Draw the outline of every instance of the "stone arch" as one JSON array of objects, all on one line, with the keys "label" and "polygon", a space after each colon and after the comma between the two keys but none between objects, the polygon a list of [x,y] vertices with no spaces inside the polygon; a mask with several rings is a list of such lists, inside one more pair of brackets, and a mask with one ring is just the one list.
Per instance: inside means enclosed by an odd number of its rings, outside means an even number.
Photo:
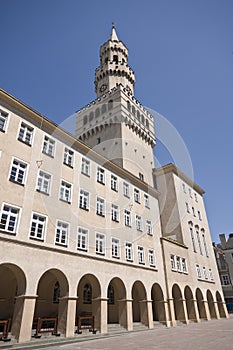
[{"label": "stone arch", "polygon": [[127,322],[126,317],[125,308],[126,310],[126,290],[125,286],[123,282],[120,278],[116,277],[115,277],[109,282],[107,290],[108,304],[108,324],[114,323],[118,323],[122,326],[125,327]]},{"label": "stone arch", "polygon": [[180,287],[176,284],[174,284],[172,288],[172,293],[174,308],[175,314],[175,318],[176,320],[184,323],[185,322],[186,322],[185,318],[185,314],[183,301],[182,294]]},{"label": "stone arch", "polygon": [[145,287],[141,281],[137,281],[133,283],[132,292],[132,301],[133,299],[132,306],[133,318],[133,322],[139,322],[148,325],[149,319],[148,321],[147,302],[147,298],[146,291]]},{"label": "stone arch", "polygon": [[9,263],[5,263],[0,265],[0,278],[1,282],[0,289],[0,317],[3,319],[9,320],[10,330],[12,335],[18,339],[19,337],[20,327],[22,319],[22,315],[24,300],[23,296],[26,294],[26,290],[27,284],[26,277],[24,271],[18,266],[14,264]]},{"label": "stone arch", "polygon": [[196,297],[197,303],[199,314],[200,319],[207,319],[207,316],[205,308],[205,304],[202,292],[201,291],[199,288],[197,288],[196,293]]},{"label": "stone arch", "polygon": [[216,299],[218,307],[220,317],[222,318],[227,316],[226,312],[224,308],[224,303],[220,294],[218,290],[216,293]]},{"label": "stone arch", "polygon": [[207,294],[206,294],[209,310],[211,319],[212,318],[217,318],[214,302],[213,296],[210,290],[207,290]]},{"label": "stone arch", "polygon": [[[87,274],[83,276],[82,276],[78,284],[77,290],[77,294],[78,300],[76,310],[76,317],[86,315],[91,315],[95,316],[95,325],[98,330],[100,330],[100,326],[101,320],[100,318],[101,314],[101,287],[99,281],[96,276],[95,276],[91,274]],[[91,290],[89,298],[90,298],[90,302],[86,302],[84,299],[85,295],[85,289],[87,289],[87,287]]]},{"label": "stone arch", "polygon": [[195,309],[195,303],[192,290],[191,289],[189,286],[186,286],[184,290],[184,295],[186,303],[187,313],[188,318],[190,321],[194,321],[197,322],[197,317]]},{"label": "stone arch", "polygon": [[152,310],[153,314],[153,321],[156,322],[156,321],[161,323],[166,324],[166,315],[165,308],[164,295],[162,289],[158,283],[154,283],[151,289]]}]

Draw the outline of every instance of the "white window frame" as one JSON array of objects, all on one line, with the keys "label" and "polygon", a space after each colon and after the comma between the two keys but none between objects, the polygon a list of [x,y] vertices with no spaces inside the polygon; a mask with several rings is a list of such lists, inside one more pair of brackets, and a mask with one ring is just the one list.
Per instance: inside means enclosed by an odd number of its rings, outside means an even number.
[{"label": "white window frame", "polygon": [[106,245],[105,239],[106,239],[104,234],[102,233],[100,233],[96,232],[95,241],[96,245],[95,243],[95,250],[96,254],[105,255],[105,251]]},{"label": "white window frame", "polygon": [[1,106],[0,108],[0,125],[2,125],[2,127],[0,127],[0,131],[2,132],[6,132],[7,130],[8,125],[9,121],[10,113],[2,108]]},{"label": "white window frame", "polygon": [[119,239],[112,237],[112,257],[114,258],[118,258],[119,260],[120,256],[120,243]]},{"label": "white window frame", "polygon": [[[17,232],[17,231],[19,224],[21,212],[21,208],[17,207],[19,206],[12,205],[4,202],[3,201],[1,210],[0,227],[0,231],[15,235]],[[5,223],[5,225],[4,223],[5,228],[2,228],[3,223],[3,216],[5,217],[4,219]],[[9,230],[9,227],[13,227],[14,228],[10,230]],[[6,210],[8,208],[11,210]],[[12,223],[12,219],[13,217],[13,221]],[[13,222],[13,226],[12,225]]]},{"label": "white window frame", "polygon": [[123,195],[128,198],[130,198],[130,187],[128,183],[124,181],[123,184]]},{"label": "white window frame", "polygon": [[189,224],[189,227],[191,238],[193,250],[193,252],[197,253],[195,252],[197,252],[196,248],[196,244],[193,230],[193,225],[191,224]]},{"label": "white window frame", "polygon": [[87,159],[83,157],[82,159],[81,166],[81,173],[87,176],[90,176],[90,160]]},{"label": "white window frame", "polygon": [[[47,224],[47,217],[44,215],[38,214],[40,213],[33,212],[32,214],[31,221],[30,225],[29,238],[32,239],[43,241],[45,240],[45,236]],[[32,235],[32,231],[33,223],[35,223],[35,231],[36,231],[35,235]],[[41,231],[41,233],[39,235],[38,232],[39,228]],[[38,226],[42,226],[42,228],[40,227]],[[41,224],[40,222],[41,220]]]},{"label": "white window frame", "polygon": [[113,191],[118,192],[118,179],[115,175],[111,174],[111,188]]},{"label": "white window frame", "polygon": [[140,204],[140,191],[136,188],[134,188],[134,201],[139,204]]},{"label": "white window frame", "polygon": [[77,250],[88,251],[88,244],[89,230],[85,228],[81,227],[78,227],[77,238]]},{"label": "white window frame", "polygon": [[[25,184],[26,180],[28,164],[27,163],[16,158],[12,158],[10,171],[9,176],[9,180],[18,184],[23,185]],[[12,171],[13,172],[15,173],[13,177]],[[20,178],[22,178],[22,181],[20,181]],[[15,164],[16,163],[18,164]]]},{"label": "white window frame", "polygon": [[221,281],[223,286],[227,286],[230,285],[230,280],[229,275],[225,274],[226,275],[221,275]]},{"label": "white window frame", "polygon": [[196,268],[197,278],[200,279],[202,278],[200,266],[199,264],[196,264]]},{"label": "white window frame", "polygon": [[201,229],[202,239],[203,243],[206,256],[206,257],[210,257],[209,256],[208,248],[205,235],[205,230],[203,229]]},{"label": "white window frame", "polygon": [[156,267],[155,256],[154,250],[153,249],[149,249],[148,252],[148,258],[149,266],[154,267]]},{"label": "white window frame", "polygon": [[74,151],[70,149],[67,147],[64,148],[64,153],[63,164],[64,164],[72,168],[73,168],[74,160]]},{"label": "white window frame", "polygon": [[144,204],[146,208],[150,208],[150,204],[149,195],[148,194],[144,194]]},{"label": "white window frame", "polygon": [[194,197],[196,202],[198,202],[197,194],[195,193],[194,192]]},{"label": "white window frame", "polygon": [[202,212],[198,211],[198,217],[201,222],[202,220],[202,218],[201,213]]},{"label": "white window frame", "polygon": [[[22,121],[19,128],[18,136],[18,140],[30,146],[32,145],[33,141],[34,129],[31,125],[27,124],[26,123]],[[22,136],[20,135],[23,128]]]},{"label": "white window frame", "polygon": [[136,214],[135,217],[136,230],[141,231],[142,231],[142,217],[140,215]]},{"label": "white window frame", "polygon": [[50,194],[51,187],[52,175],[42,170],[39,170],[38,173],[36,189],[39,192],[46,194]]},{"label": "white window frame", "polygon": [[179,272],[182,272],[182,270],[181,257],[177,256],[176,257],[176,268],[177,266],[176,270]]},{"label": "white window frame", "polygon": [[72,200],[72,184],[64,180],[61,180],[60,186],[59,199],[65,202],[70,204]]},{"label": "white window frame", "polygon": [[145,263],[145,256],[144,247],[140,246],[138,246],[138,251],[137,249],[138,253],[138,262],[139,264],[144,265]]},{"label": "white window frame", "polygon": [[184,183],[182,183],[183,192],[186,193],[186,187]]},{"label": "white window frame", "polygon": [[190,213],[189,205],[187,201],[185,204],[186,204],[186,212],[189,213]]},{"label": "white window frame", "polygon": [[173,271],[177,271],[176,258],[177,257],[173,254],[170,255],[171,270]]},{"label": "white window frame", "polygon": [[181,262],[182,270],[183,273],[188,273],[186,259],[185,258],[181,258]]},{"label": "white window frame", "polygon": [[116,204],[111,204],[111,217],[112,221],[119,222],[120,219],[119,214],[119,206],[115,205]]},{"label": "white window frame", "polygon": [[213,273],[211,268],[210,267],[209,272],[210,280],[213,281],[214,279]]},{"label": "white window frame", "polygon": [[130,211],[129,211],[125,209],[124,212],[124,225],[128,227],[131,227],[131,215]]},{"label": "white window frame", "polygon": [[79,199],[79,208],[82,209],[89,211],[87,210],[89,210],[90,202],[90,193],[88,191],[81,189],[80,188]]},{"label": "white window frame", "polygon": [[131,242],[126,242],[125,245],[125,256],[127,261],[131,261],[132,263],[133,259],[133,246]]},{"label": "white window frame", "polygon": [[102,167],[97,167],[97,182],[101,184],[105,185],[105,169],[101,168]]},{"label": "white window frame", "polygon": [[208,278],[206,267],[203,267],[202,271],[203,269],[203,275],[205,279],[209,279]]},{"label": "white window frame", "polygon": [[55,153],[55,140],[51,138],[48,135],[44,135],[43,146],[42,153],[43,153],[53,158]]},{"label": "white window frame", "polygon": [[199,228],[198,226],[195,226],[196,234],[199,247],[200,255],[203,255],[202,247],[201,242]]},{"label": "white window frame", "polygon": [[96,198],[96,214],[103,217],[105,216],[105,199],[102,198],[98,196]]},{"label": "white window frame", "polygon": [[151,220],[146,220],[146,231],[147,235],[148,235],[152,236],[153,234],[153,232]]},{"label": "white window frame", "polygon": [[68,245],[69,227],[69,223],[65,222],[61,220],[57,220],[55,232],[55,244],[59,245],[66,246]]}]

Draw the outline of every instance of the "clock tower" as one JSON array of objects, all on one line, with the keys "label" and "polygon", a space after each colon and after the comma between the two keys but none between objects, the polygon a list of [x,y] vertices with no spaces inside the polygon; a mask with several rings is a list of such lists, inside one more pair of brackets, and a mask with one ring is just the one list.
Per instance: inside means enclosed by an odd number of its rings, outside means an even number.
[{"label": "clock tower", "polygon": [[118,38],[113,24],[111,32],[110,39],[100,47],[100,65],[95,72],[95,89],[97,98],[78,111],[76,115],[76,137],[91,148],[90,149],[103,156],[103,160],[109,160],[138,177],[141,180],[153,186],[153,182],[152,171],[154,167],[154,162],[153,147],[155,146],[154,121],[153,117],[149,112],[134,96],[135,74],[128,64],[128,49]]},{"label": "clock tower", "polygon": [[135,78],[133,70],[129,67],[128,62],[128,50],[126,46],[118,38],[115,28],[113,23],[111,32],[110,39],[106,42],[100,47],[100,66],[96,69],[95,74],[95,91],[98,97],[99,97],[117,85],[121,84],[129,91],[134,95],[134,90]]}]

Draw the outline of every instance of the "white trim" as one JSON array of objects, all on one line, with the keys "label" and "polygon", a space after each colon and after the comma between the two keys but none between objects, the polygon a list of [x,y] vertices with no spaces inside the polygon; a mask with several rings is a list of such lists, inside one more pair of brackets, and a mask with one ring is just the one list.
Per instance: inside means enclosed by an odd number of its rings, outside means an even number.
[{"label": "white trim", "polygon": [[1,105],[0,106],[0,111],[4,111],[2,112],[7,114],[7,116],[5,126],[3,129],[3,132],[7,133],[10,120],[11,114],[11,112],[7,109]]}]

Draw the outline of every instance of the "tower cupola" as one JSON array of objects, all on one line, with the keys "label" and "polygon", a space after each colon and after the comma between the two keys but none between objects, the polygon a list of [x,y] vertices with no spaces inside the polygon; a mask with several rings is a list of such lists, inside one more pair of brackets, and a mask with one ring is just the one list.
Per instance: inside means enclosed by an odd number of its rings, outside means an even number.
[{"label": "tower cupola", "polygon": [[116,86],[121,84],[134,96],[134,92],[135,76],[133,70],[129,67],[128,62],[128,50],[122,41],[119,40],[116,31],[114,24],[113,23],[110,37],[108,41],[103,44],[100,48],[100,66],[96,69],[95,74],[95,91],[98,97],[99,97]]}]

